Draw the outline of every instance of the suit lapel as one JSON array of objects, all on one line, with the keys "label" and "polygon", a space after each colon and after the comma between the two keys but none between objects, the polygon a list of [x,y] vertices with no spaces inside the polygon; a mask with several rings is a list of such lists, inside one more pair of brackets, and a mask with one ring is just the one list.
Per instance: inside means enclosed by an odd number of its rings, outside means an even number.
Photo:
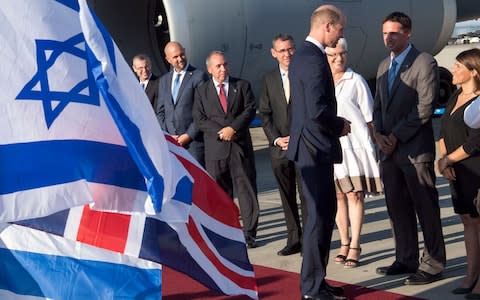
[{"label": "suit lapel", "polygon": [[172,105],[173,105],[174,101],[173,102],[172,89],[172,83],[173,71],[170,71],[166,79],[166,86],[167,90],[165,91],[168,91],[168,95],[170,95],[170,97]]},{"label": "suit lapel", "polygon": [[230,111],[237,96],[238,91],[236,83],[236,81],[229,78],[229,83],[227,99],[227,112],[229,112]]},{"label": "suit lapel", "polygon": [[282,109],[286,111],[289,106],[289,102],[288,104],[286,99],[283,87],[283,83],[280,71],[276,71],[274,76],[272,78],[272,90],[276,93],[275,97],[271,97],[276,100],[275,101],[277,106]]},{"label": "suit lapel", "polygon": [[[417,56],[418,51],[412,46],[412,47],[399,68],[396,75],[392,88],[389,94],[389,98],[392,98],[396,91],[402,81],[402,74],[408,70]],[[387,81],[387,91],[388,89],[388,79]]]},{"label": "suit lapel", "polygon": [[175,105],[179,103],[180,102],[182,98],[181,96],[191,78],[193,74],[193,70],[195,70],[190,66],[188,66],[188,67],[185,74],[181,84],[178,91],[177,100],[175,104]]}]

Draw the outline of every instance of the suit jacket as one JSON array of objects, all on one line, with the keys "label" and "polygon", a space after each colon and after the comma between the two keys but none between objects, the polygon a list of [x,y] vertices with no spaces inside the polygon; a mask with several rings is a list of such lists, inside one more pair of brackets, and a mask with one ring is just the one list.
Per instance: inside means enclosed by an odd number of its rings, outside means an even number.
[{"label": "suit jacket", "polygon": [[173,102],[171,90],[173,74],[173,70],[163,75],[159,81],[158,92],[159,96],[156,108],[157,118],[163,130],[169,134],[174,135],[178,135],[186,133],[191,137],[193,141],[203,141],[203,136],[194,122],[192,113],[193,107],[195,89],[209,78],[206,73],[189,65],[187,69],[179,89],[176,103]]},{"label": "suit jacket", "polygon": [[399,163],[404,164],[424,162],[429,162],[435,160],[435,148],[432,124],[432,116],[434,101],[438,98],[439,82],[437,63],[430,54],[419,52],[413,45],[399,69],[391,91],[388,91],[388,71],[390,63],[390,57],[385,58],[380,64],[377,72],[376,93],[373,113],[375,130],[385,135],[392,133],[398,138],[397,147],[390,157],[381,152],[381,160],[392,158]]},{"label": "suit jacket", "polygon": [[263,128],[269,143],[272,157],[278,159],[286,157],[286,152],[274,144],[275,140],[280,137],[289,136],[291,119],[290,112],[290,103],[286,100],[280,71],[278,67],[266,74],[263,83],[259,103],[259,112]]},{"label": "suit jacket", "polygon": [[145,92],[147,95],[153,108],[155,109],[158,97],[158,81],[159,77],[152,73],[152,74],[145,89]]},{"label": "suit jacket", "polygon": [[335,88],[331,72],[325,54],[313,43],[305,41],[296,51],[289,65],[290,95],[290,101],[292,105],[292,116],[289,145],[287,152],[287,157],[295,162],[303,159],[297,155],[299,142],[303,142],[316,162],[329,163],[338,163],[342,161],[341,149],[339,139],[344,126],[344,119],[337,116],[337,105],[335,97]]},{"label": "suit jacket", "polygon": [[[205,160],[217,160],[226,159],[232,151],[240,150],[245,157],[249,158],[253,157],[253,148],[249,130],[249,126],[256,113],[256,102],[249,82],[238,78],[229,77],[229,86],[227,98],[227,112],[225,113],[222,109],[218,95],[212,79],[197,88],[195,93],[194,108],[194,119],[200,130],[204,131],[205,147]],[[219,141],[217,132],[227,126],[231,126],[236,132],[234,141]]]}]

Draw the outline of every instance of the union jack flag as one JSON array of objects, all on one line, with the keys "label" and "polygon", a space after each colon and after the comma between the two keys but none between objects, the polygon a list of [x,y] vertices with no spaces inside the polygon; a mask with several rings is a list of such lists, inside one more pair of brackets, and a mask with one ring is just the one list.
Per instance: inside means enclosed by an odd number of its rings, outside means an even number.
[{"label": "union jack flag", "polygon": [[155,216],[148,216],[144,214],[124,214],[90,210],[88,205],[67,210],[46,217],[18,222],[16,224],[30,227],[84,243],[166,265],[191,277],[213,290],[229,295],[245,294],[254,299],[259,296],[254,276],[253,268],[249,261],[243,234],[238,219],[239,214],[237,206],[206,172],[188,153],[185,149],[175,144],[171,138],[166,136],[170,151],[175,154],[194,180],[193,191],[193,201],[189,216],[188,223],[178,222],[166,222]]}]

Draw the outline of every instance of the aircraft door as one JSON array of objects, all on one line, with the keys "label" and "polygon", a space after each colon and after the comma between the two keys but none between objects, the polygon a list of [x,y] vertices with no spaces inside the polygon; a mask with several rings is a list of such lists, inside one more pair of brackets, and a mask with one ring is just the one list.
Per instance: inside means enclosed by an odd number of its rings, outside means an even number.
[{"label": "aircraft door", "polygon": [[205,68],[205,59],[209,52],[216,50],[224,51],[230,67],[231,76],[239,76],[244,57],[245,49],[246,25],[243,4],[243,0],[231,0],[227,1],[223,0],[164,0],[163,2],[167,17],[170,35],[170,39],[182,43],[185,48],[191,63],[200,68]]}]

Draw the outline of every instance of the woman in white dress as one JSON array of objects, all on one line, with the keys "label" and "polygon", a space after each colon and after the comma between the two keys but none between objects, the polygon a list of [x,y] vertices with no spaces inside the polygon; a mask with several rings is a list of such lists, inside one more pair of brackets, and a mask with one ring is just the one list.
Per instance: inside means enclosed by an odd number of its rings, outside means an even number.
[{"label": "woman in white dress", "polygon": [[[341,241],[341,247],[334,261],[344,264],[345,268],[354,268],[358,266],[361,252],[360,243],[360,236],[364,215],[364,199],[365,193],[380,193],[382,189],[372,136],[372,117],[373,99],[366,81],[358,74],[347,68],[347,45],[346,40],[342,38],[337,44],[336,48],[326,48],[327,57],[335,83],[338,115],[351,121],[351,133],[346,136],[340,138],[343,154],[343,163],[334,165],[338,209],[336,217],[336,222]],[[351,229],[351,233],[349,236],[349,224]]]}]

